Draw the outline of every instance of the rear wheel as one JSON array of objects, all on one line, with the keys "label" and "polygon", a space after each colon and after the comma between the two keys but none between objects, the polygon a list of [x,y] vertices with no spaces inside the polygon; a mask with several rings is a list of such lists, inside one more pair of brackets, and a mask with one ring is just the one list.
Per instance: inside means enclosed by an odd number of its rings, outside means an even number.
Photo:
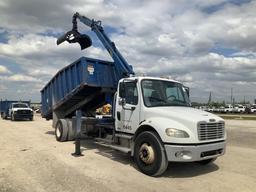
[{"label": "rear wheel", "polygon": [[165,151],[159,138],[156,134],[152,132],[146,131],[147,132],[143,132],[136,138],[135,143],[134,154],[134,158],[135,162],[140,170],[142,172],[147,175],[153,176],[157,176],[162,174],[166,169],[168,165],[168,161],[166,157]]},{"label": "rear wheel", "polygon": [[62,119],[60,119],[60,121],[59,119],[55,128],[55,134],[56,140],[61,142],[66,141],[68,140],[67,135],[68,137],[68,128],[66,120]]}]

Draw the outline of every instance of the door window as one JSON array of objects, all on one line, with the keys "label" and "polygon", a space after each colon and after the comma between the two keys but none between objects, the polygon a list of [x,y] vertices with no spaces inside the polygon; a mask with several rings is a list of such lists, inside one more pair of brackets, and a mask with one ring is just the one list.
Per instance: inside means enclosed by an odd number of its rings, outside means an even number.
[{"label": "door window", "polygon": [[125,83],[124,87],[125,85],[125,97],[124,97],[126,101],[127,104],[136,105],[138,104],[138,94],[137,87],[135,82],[125,82],[124,85]]}]

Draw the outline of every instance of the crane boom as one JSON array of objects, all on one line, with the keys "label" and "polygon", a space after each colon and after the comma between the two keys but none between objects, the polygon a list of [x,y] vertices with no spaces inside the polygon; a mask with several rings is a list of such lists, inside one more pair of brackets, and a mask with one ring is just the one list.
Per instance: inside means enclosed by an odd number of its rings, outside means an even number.
[{"label": "crane boom", "polygon": [[90,46],[91,46],[91,42],[90,38],[86,35],[85,34],[81,35],[78,31],[77,23],[77,19],[79,19],[81,23],[85,24],[86,25],[91,28],[91,30],[95,33],[114,61],[114,63],[116,70],[116,75],[120,77],[120,78],[125,77],[129,77],[130,75],[134,75],[134,72],[131,65],[128,64],[115,45],[115,43],[111,41],[104,31],[104,30],[101,24],[101,21],[97,21],[93,19],[90,19],[77,13],[76,12],[73,16],[73,21],[72,19],[73,26],[72,30],[68,32],[63,36],[58,39],[57,44],[59,44],[65,41],[66,40],[70,43],[74,43],[78,42],[82,48],[80,49],[84,49]]}]

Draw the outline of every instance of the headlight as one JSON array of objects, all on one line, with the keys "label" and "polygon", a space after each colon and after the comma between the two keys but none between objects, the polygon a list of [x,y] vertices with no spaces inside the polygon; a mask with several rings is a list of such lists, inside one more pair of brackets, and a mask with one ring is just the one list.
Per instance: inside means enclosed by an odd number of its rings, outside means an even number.
[{"label": "headlight", "polygon": [[187,138],[189,137],[188,133],[182,130],[177,129],[173,128],[167,128],[165,131],[167,135],[171,137],[182,138]]}]

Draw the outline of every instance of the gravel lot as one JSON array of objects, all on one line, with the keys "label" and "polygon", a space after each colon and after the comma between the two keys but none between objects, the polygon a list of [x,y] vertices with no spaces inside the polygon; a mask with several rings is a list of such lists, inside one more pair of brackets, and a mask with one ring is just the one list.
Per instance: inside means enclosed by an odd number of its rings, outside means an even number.
[{"label": "gravel lot", "polygon": [[51,122],[36,116],[34,122],[26,121],[20,121],[12,122],[8,120],[0,120],[0,192],[43,192],[47,191],[52,192],[58,191],[63,192],[70,191],[74,192],[81,191],[123,191],[169,191],[173,192],[177,191],[202,192],[208,191],[239,192],[256,191],[256,121],[234,120],[227,120],[228,142],[226,155],[218,159],[213,165],[202,166],[195,163],[173,163],[169,164],[168,170],[162,177],[154,178],[144,175],[137,170],[132,160],[128,155],[103,147],[101,147],[89,140],[81,142],[84,156],[80,157],[74,157],[70,154],[74,152],[74,146],[73,142],[58,143],[55,139],[53,130],[51,127]]}]

